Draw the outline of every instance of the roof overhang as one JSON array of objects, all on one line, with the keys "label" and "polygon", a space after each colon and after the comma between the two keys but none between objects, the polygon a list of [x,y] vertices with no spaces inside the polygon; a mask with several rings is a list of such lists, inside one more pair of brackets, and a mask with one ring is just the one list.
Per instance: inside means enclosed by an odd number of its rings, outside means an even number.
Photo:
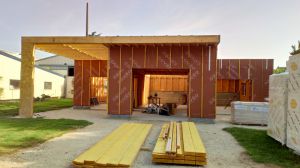
[{"label": "roof overhang", "polygon": [[72,59],[79,60],[107,60],[109,53],[109,47],[113,45],[130,45],[169,44],[213,44],[217,45],[220,41],[220,35],[193,35],[189,36],[98,36],[76,36],[72,37],[56,36],[32,37],[22,37],[22,43],[33,43],[36,49],[68,57]]}]

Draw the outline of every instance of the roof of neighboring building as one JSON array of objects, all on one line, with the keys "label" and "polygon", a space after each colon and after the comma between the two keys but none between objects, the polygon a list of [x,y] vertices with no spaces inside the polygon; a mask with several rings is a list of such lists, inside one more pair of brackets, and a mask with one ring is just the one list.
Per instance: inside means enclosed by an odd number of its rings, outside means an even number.
[{"label": "roof of neighboring building", "polygon": [[[0,55],[4,56],[17,61],[21,62],[21,58],[17,57],[14,53],[14,55],[10,52],[2,50],[0,50]],[[53,74],[61,77],[65,77],[64,76],[58,73],[45,69],[37,65],[35,65],[35,67],[42,70]]]}]

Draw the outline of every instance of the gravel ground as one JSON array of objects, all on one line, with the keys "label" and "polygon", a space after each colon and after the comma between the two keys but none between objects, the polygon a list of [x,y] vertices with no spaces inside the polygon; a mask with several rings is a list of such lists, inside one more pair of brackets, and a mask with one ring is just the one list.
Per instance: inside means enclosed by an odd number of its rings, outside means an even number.
[{"label": "gravel ground", "polygon": [[[24,149],[12,154],[0,156],[0,168],[19,168],[23,167],[38,168],[48,168],[72,167],[71,163],[74,158],[94,144],[121,124],[127,122],[140,122],[153,124],[152,129],[143,147],[135,161],[132,167],[188,167],[186,166],[182,166],[155,164],[151,163],[151,151],[153,150],[157,137],[164,122],[172,120],[183,121],[187,120],[187,118],[182,116],[160,116],[152,114],[145,114],[137,112],[129,119],[117,117],[112,118],[107,116],[104,110],[75,110],[71,109],[66,109],[39,113],[46,118],[61,118],[80,119],[92,121],[94,124],[82,129],[79,129],[50,140],[33,148]],[[222,108],[218,108],[219,115],[213,124],[198,122],[196,124],[206,148],[208,157],[208,163],[207,168],[256,168],[275,167],[269,165],[259,164],[252,161],[249,158],[245,153],[245,150],[240,146],[238,144],[231,135],[221,130],[225,127],[229,127],[232,125],[228,122],[230,118],[228,111],[223,113]],[[263,127],[254,127],[260,129],[266,129]]]}]

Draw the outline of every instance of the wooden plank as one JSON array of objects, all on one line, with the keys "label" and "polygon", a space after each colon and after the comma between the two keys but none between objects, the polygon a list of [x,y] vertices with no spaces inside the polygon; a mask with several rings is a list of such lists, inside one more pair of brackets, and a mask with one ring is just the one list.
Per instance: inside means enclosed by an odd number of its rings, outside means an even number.
[{"label": "wooden plank", "polygon": [[171,122],[170,125],[169,133],[166,145],[166,150],[165,148],[166,153],[171,153],[172,151],[172,142],[173,130],[173,126]]},{"label": "wooden plank", "polygon": [[108,135],[103,139],[94,145],[86,151],[77,157],[73,162],[75,164],[84,164],[84,162],[93,162],[95,161],[104,154],[105,150],[111,146],[117,139],[115,137],[122,134],[122,132],[120,130],[124,129],[122,128],[129,129],[130,125],[128,124],[123,124],[112,132],[112,133]]},{"label": "wooden plank", "polygon": [[194,123],[192,122],[188,122],[191,135],[192,141],[194,145],[194,150],[196,154],[196,155],[205,154],[206,152],[205,148],[202,141],[197,129]]},{"label": "wooden plank", "polygon": [[187,155],[195,155],[194,146],[191,135],[188,122],[182,122],[182,126],[183,142],[184,154]]},{"label": "wooden plank", "polygon": [[[163,125],[161,132],[154,149],[152,154],[152,158],[153,162],[160,163],[178,164],[199,165],[205,165],[207,160],[206,157],[206,152],[200,136],[196,127],[193,122],[183,122],[181,123],[171,122]],[[176,153],[174,154],[166,151],[167,146],[171,144],[171,148],[175,143]],[[169,134],[167,139],[163,139],[163,134],[168,125],[169,125],[170,129]],[[169,139],[171,139],[171,143],[167,145]]]},{"label": "wooden plank", "polygon": [[[139,129],[138,128],[135,124],[131,124],[131,127],[127,130],[122,130],[122,132],[128,131],[126,133],[126,134],[121,135],[116,143],[107,150],[105,151],[105,155],[104,155],[97,160],[96,163],[98,165],[118,165],[118,163],[121,157],[122,157],[122,153],[124,152],[124,146],[127,140],[134,135],[135,131]],[[132,142],[131,140],[130,142]]]},{"label": "wooden plank", "polygon": [[177,141],[176,143],[177,135],[177,131],[176,122],[172,122],[173,127],[172,138],[171,153],[175,154],[177,150]]},{"label": "wooden plank", "polygon": [[91,166],[96,167],[100,166],[111,167],[129,167],[132,163],[151,128],[151,124],[126,123],[122,125],[110,134],[88,150],[75,159],[72,163],[77,167],[87,167]]},{"label": "wooden plank", "polygon": [[134,160],[136,157],[140,149],[140,148],[143,144],[148,134],[149,133],[152,126],[151,124],[144,124],[146,125],[143,130],[139,136],[136,136],[136,140],[135,142],[130,148],[127,152],[127,153],[122,159],[119,163],[120,166],[129,165],[131,165]]}]

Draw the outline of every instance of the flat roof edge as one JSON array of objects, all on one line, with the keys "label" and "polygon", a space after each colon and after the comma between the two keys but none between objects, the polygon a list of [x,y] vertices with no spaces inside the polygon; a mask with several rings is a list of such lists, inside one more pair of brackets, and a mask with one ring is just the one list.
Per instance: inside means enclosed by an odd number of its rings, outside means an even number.
[{"label": "flat roof edge", "polygon": [[86,43],[90,44],[94,43],[95,44],[99,43],[100,44],[163,44],[161,43],[168,44],[190,44],[194,43],[211,44],[219,44],[220,42],[220,35],[180,35],[176,36],[88,36],[90,37],[82,36],[22,36],[22,42],[27,42],[39,44],[54,44],[65,43],[82,44]]}]

